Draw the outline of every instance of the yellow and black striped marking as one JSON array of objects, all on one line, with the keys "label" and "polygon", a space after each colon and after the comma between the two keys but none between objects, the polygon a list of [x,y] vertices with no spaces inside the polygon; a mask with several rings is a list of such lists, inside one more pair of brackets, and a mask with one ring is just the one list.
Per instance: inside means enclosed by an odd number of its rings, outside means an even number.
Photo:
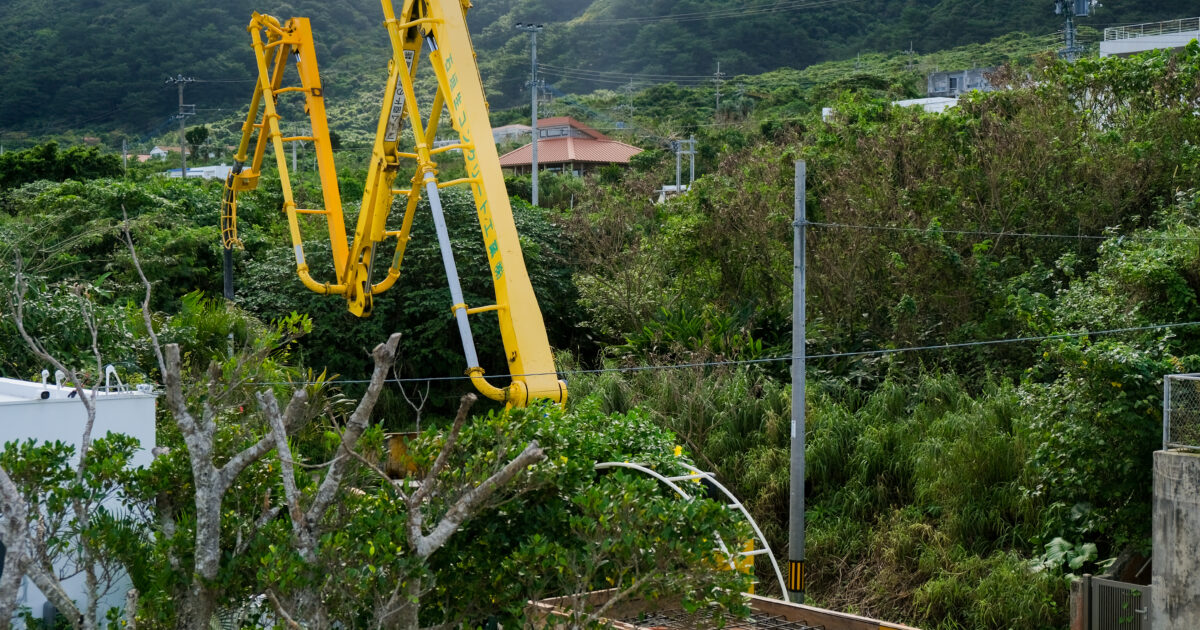
[{"label": "yellow and black striped marking", "polygon": [[789,568],[787,582],[787,589],[791,592],[804,592],[806,579],[805,570],[805,561],[801,561],[789,560]]}]

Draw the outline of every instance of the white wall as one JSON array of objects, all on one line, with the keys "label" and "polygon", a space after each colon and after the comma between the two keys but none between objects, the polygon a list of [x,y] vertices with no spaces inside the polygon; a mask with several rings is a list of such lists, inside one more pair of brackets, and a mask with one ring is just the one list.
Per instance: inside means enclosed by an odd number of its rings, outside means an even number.
[{"label": "white wall", "polygon": [[[79,399],[70,397],[71,388],[0,378],[0,444],[31,439],[44,442],[60,441],[74,446],[77,453],[86,421],[86,409]],[[102,437],[109,432],[126,434],[137,439],[142,446],[132,459],[133,466],[148,466],[153,458],[151,451],[155,445],[155,397],[152,393],[126,392],[101,392],[97,393],[96,416],[92,434],[94,439]],[[28,606],[37,618],[41,617],[46,597],[25,579],[18,597],[18,606]],[[126,576],[116,581],[102,599],[101,610],[124,605],[125,594],[131,585]],[[82,575],[63,583],[68,593],[81,604],[85,598]]]}]

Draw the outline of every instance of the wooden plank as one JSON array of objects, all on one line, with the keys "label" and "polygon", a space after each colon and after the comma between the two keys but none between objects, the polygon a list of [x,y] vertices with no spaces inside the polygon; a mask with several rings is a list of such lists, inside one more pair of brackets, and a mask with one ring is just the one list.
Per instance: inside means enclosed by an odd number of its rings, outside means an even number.
[{"label": "wooden plank", "polygon": [[808,625],[824,626],[825,630],[920,630],[914,627],[897,623],[881,621],[847,613],[837,612],[815,607],[751,595],[751,606],[753,610],[778,615],[792,621],[800,621]]},{"label": "wooden plank", "polygon": [[[827,630],[920,630],[914,627],[897,623],[885,622],[861,616],[752,595],[748,595],[752,611],[779,616],[789,621],[796,621],[812,626],[819,626]],[[584,603],[590,608],[601,606],[615,593],[610,589],[579,596],[566,596],[531,602],[527,608],[528,622],[535,628],[546,628],[550,616],[566,618],[566,610],[579,603]],[[632,618],[643,613],[678,609],[678,601],[673,599],[650,602],[633,600],[615,604],[605,617],[611,620]],[[618,630],[638,630],[637,626],[617,621],[611,621],[611,628]]]}]

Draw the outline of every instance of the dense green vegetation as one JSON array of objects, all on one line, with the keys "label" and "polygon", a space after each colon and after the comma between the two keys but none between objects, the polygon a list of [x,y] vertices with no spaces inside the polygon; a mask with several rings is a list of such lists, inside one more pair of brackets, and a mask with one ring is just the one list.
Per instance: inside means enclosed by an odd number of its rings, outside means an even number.
[{"label": "dense green vegetation", "polygon": [[[197,5],[177,1],[151,5],[94,0],[60,11],[36,0],[11,0],[0,7],[0,125],[11,144],[51,133],[88,130],[104,131],[111,146],[119,146],[123,134],[139,138],[164,132],[177,108],[176,91],[163,80],[180,74],[208,82],[189,85],[186,100],[214,119],[212,110],[236,111],[248,98],[253,61],[244,29],[251,10],[287,17],[311,17],[330,101],[358,101],[361,94],[377,100],[388,50],[378,3],[362,0],[329,4],[306,0],[265,2],[252,7],[226,0]],[[1017,30],[1039,36],[1062,28],[1048,5],[1009,0],[982,5],[964,0],[888,0],[884,2],[785,3],[777,13],[763,10],[773,4],[751,0],[732,5],[714,0],[639,2],[628,0],[483,0],[472,10],[471,25],[489,91],[497,106],[519,105],[528,67],[526,37],[515,37],[515,22],[546,23],[539,56],[543,63],[576,70],[690,77],[683,82],[703,83],[720,62],[726,75],[750,75],[780,68],[802,68],[821,61],[849,58],[862,53],[915,49],[921,53],[986,41]],[[1108,24],[1191,17],[1191,5],[1183,0],[1105,3],[1093,20]],[[578,78],[562,73],[548,77],[561,91],[584,92],[628,82],[628,77]]]},{"label": "dense green vegetation", "polygon": [[[912,75],[901,60],[880,55],[869,72],[772,76],[813,80],[800,91],[747,80],[745,110],[726,110],[714,126],[703,90],[664,85],[638,94],[634,102],[646,117],[675,116],[663,133],[696,133],[700,178],[689,194],[656,206],[650,194],[675,173],[664,151],[648,151],[629,172],[610,171],[585,181],[547,177],[542,209],[521,202],[527,182],[510,180],[526,258],[573,396],[568,414],[491,416],[520,435],[558,436],[571,469],[552,500],[556,517],[540,520],[544,496],[524,496],[506,515],[513,528],[464,537],[438,570],[494,578],[514,607],[529,587],[558,593],[575,587],[559,582],[524,583],[517,575],[551,556],[559,567],[587,564],[567,540],[596,532],[583,526],[601,505],[630,507],[618,490],[584,490],[587,463],[607,457],[662,459],[677,441],[699,465],[715,470],[750,506],[778,555],[785,550],[791,313],[793,162],[803,158],[808,171],[810,356],[1034,337],[1039,341],[813,359],[809,369],[808,502],[811,593],[819,603],[931,628],[1062,628],[1069,574],[1096,571],[1122,552],[1148,552],[1150,454],[1160,441],[1161,376],[1200,368],[1200,330],[1149,327],[1193,322],[1200,307],[1200,197],[1195,186],[1200,176],[1200,45],[1182,53],[1062,63],[1035,54],[1046,42],[1014,36],[1004,42],[1028,47],[1029,65],[999,72],[1000,92],[973,95],[939,116],[889,105],[891,97],[910,95]],[[30,315],[53,349],[79,366],[88,363],[87,332],[73,315],[84,295],[107,322],[101,341],[107,351],[152,365],[129,301],[141,293],[118,232],[124,214],[156,292],[153,305],[168,326],[168,337],[220,352],[228,327],[199,324],[197,290],[215,296],[220,278],[216,220],[219,184],[143,177],[90,179],[33,163],[38,150],[10,159],[8,171],[38,174],[0,192],[0,268],[11,276],[17,250],[39,293]],[[266,185],[242,205],[244,250],[236,258],[245,329],[298,312],[312,319],[312,332],[287,348],[287,361],[351,381],[367,376],[366,351],[393,330],[404,332],[399,373],[405,377],[454,376],[462,365],[434,244],[422,225],[409,249],[400,286],[379,301],[374,319],[356,322],[339,302],[307,293],[294,279],[278,209],[279,192]],[[465,384],[439,381],[427,406],[416,410],[390,389],[375,419],[388,429],[409,428],[420,417],[440,425]],[[445,196],[469,298],[488,295],[486,279],[471,275],[480,256],[467,197]],[[30,377],[39,370],[6,319],[0,322],[0,374]],[[753,365],[586,375],[582,369],[761,360]],[[230,596],[254,593],[254,583],[295,568],[276,556],[261,577],[237,572]],[[327,261],[317,224],[305,227],[310,263],[319,271]],[[495,334],[481,318],[477,332],[485,359],[500,364]],[[340,173],[348,197],[361,193],[362,166],[351,162]],[[582,111],[620,102],[624,95],[601,93],[569,103]],[[301,174],[300,195],[318,194],[311,174]],[[274,482],[263,480],[248,495],[253,506]],[[541,522],[545,539],[513,537]],[[498,549],[500,571],[477,560]],[[375,520],[348,524],[392,535]],[[387,504],[369,492],[361,501],[383,511]],[[588,426],[586,440],[563,427]]]}]

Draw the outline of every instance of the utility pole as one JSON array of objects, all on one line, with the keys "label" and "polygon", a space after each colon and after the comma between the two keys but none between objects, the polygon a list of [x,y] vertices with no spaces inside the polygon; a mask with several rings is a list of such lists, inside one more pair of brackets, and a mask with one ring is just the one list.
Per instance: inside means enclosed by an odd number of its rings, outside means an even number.
[{"label": "utility pole", "polygon": [[127,142],[124,138],[122,141],[122,151],[123,171],[125,175],[127,175],[128,167],[128,159]]},{"label": "utility pole", "polygon": [[714,116],[714,120],[719,120],[719,109],[721,93],[721,86],[725,75],[720,70],[720,63],[718,60],[717,65],[717,70],[714,75],[714,82],[716,90],[716,100]]},{"label": "utility pole", "polygon": [[672,140],[672,149],[675,153],[676,161],[675,194],[682,194],[681,167],[681,159],[682,155],[689,155],[690,161],[690,169],[689,190],[695,178],[695,139],[693,135],[687,140]]},{"label": "utility pole", "polygon": [[806,200],[806,162],[798,159],[795,163],[795,179],[794,198],[795,210],[794,235],[793,327],[792,344],[792,376],[790,456],[790,493],[787,589],[789,599],[795,603],[803,603],[805,599],[805,460],[806,438],[806,232],[807,221]]},{"label": "utility pole", "polygon": [[177,74],[177,76],[166,80],[166,84],[174,84],[178,87],[180,134],[181,164],[182,164],[181,177],[186,178],[187,174],[186,151],[186,127],[185,123],[186,117],[195,115],[195,105],[184,105],[184,88],[186,84],[194,82],[194,78],[185,77],[181,74]]},{"label": "utility pole", "polygon": [[532,183],[531,203],[537,207],[539,190],[538,179],[538,143],[539,139],[538,120],[538,91],[539,83],[537,75],[537,36],[544,28],[542,24],[531,24],[517,23],[517,29],[531,34],[531,78],[530,82],[531,94],[532,130],[531,136],[532,142],[531,175]]},{"label": "utility pole", "polygon": [[676,175],[675,180],[675,192],[677,195],[681,193],[681,164],[682,142],[675,139],[672,143],[672,147],[675,153],[676,161],[676,167],[675,171]]},{"label": "utility pole", "polygon": [[689,156],[690,165],[689,190],[695,179],[695,167],[696,141],[693,134],[688,141],[689,148],[687,152],[686,152]]},{"label": "utility pole", "polygon": [[633,99],[635,90],[633,77],[631,75],[628,90],[627,98],[628,116],[628,123],[632,128],[633,124],[633,118],[635,110]]}]

